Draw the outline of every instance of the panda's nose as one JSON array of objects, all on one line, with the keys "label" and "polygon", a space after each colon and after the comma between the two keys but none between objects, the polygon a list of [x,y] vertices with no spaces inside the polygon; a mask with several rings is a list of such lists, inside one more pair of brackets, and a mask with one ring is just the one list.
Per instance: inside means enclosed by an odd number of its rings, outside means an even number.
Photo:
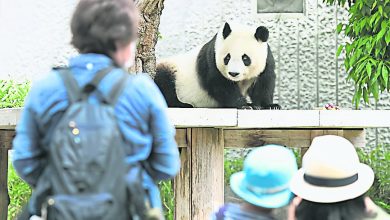
[{"label": "panda's nose", "polygon": [[233,76],[231,77],[235,77],[240,74],[237,72],[229,72],[229,75]]}]

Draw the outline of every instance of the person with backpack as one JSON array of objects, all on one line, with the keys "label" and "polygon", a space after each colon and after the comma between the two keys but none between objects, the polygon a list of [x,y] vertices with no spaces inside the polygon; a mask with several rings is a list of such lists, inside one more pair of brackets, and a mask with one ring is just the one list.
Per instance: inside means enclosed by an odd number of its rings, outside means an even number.
[{"label": "person with backpack", "polygon": [[70,59],[68,67],[54,69],[40,80],[34,83],[25,101],[25,105],[16,128],[16,135],[13,141],[13,164],[17,172],[33,189],[33,193],[21,218],[63,219],[163,219],[160,195],[156,182],[173,178],[179,170],[180,166],[179,152],[175,140],[175,129],[168,119],[166,103],[158,88],[146,74],[128,74],[124,69],[134,58],[138,24],[138,12],[133,2],[128,0],[80,0],[73,14],[71,22],[72,44],[80,54]]}]

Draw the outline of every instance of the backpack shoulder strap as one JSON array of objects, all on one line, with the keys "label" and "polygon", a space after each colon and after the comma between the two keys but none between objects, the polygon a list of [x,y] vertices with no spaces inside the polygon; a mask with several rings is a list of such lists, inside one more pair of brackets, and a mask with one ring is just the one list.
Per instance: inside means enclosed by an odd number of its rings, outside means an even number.
[{"label": "backpack shoulder strap", "polygon": [[111,65],[108,67],[104,68],[96,73],[94,77],[90,82],[85,85],[82,91],[84,93],[88,95],[89,94],[98,88],[98,86],[100,82],[107,74],[111,72],[112,68],[113,69],[115,68]]},{"label": "backpack shoulder strap", "polygon": [[56,69],[59,73],[59,75],[63,81],[65,85],[69,98],[69,102],[72,103],[76,102],[76,101],[80,100],[81,96],[80,88],[79,87],[76,80],[74,78],[70,69],[68,68],[56,68],[55,71]]},{"label": "backpack shoulder strap", "polygon": [[115,105],[125,86],[129,77],[128,73],[124,70],[122,70],[122,74],[112,87],[111,91],[108,94],[108,98],[109,102],[111,105]]}]

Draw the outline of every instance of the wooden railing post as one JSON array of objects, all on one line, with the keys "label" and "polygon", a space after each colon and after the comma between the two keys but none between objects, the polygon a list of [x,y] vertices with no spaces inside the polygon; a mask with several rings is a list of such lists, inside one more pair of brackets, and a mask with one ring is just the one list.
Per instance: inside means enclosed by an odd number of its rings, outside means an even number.
[{"label": "wooden railing post", "polygon": [[215,128],[192,128],[191,141],[191,185],[192,219],[197,220],[201,220],[210,219],[211,213],[224,203],[224,171],[223,167],[224,157],[224,145],[223,130]]},{"label": "wooden railing post", "polygon": [[8,159],[8,149],[3,146],[5,145],[1,144],[0,149],[0,220],[5,220],[7,219],[8,205],[8,200],[7,181]]},{"label": "wooden railing post", "polygon": [[10,130],[0,130],[0,220],[7,220],[8,208],[9,197],[8,196],[7,178],[8,172],[8,151],[11,147],[11,145],[12,139],[14,135],[14,131]]},{"label": "wooden railing post", "polygon": [[190,147],[191,141],[191,128],[185,129],[180,129],[185,131],[184,135],[179,133],[177,129],[176,136],[178,140],[180,135],[185,136],[185,141],[181,144],[178,142],[179,145],[185,145],[180,148],[180,152],[181,166],[179,173],[174,180],[175,205],[174,209],[174,220],[191,220],[191,145]]}]

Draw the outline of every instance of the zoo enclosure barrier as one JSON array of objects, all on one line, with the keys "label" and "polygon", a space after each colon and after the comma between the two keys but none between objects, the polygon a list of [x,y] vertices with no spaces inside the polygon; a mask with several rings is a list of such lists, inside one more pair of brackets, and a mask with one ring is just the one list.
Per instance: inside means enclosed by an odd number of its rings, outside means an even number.
[{"label": "zoo enclosure barrier", "polygon": [[[200,220],[209,219],[212,212],[224,203],[224,148],[231,148],[254,147],[269,144],[277,144],[300,149],[302,155],[306,152],[313,138],[321,135],[330,134],[342,136],[348,139],[357,147],[365,147],[365,128],[390,127],[390,110],[339,110],[335,111],[319,110],[239,110],[235,109],[177,108],[169,108],[168,113],[171,121],[176,127],[176,140],[180,149],[181,167],[179,174],[175,177],[173,186],[175,198],[175,219],[185,220],[192,219]],[[14,130],[20,116],[21,109],[1,109],[0,115],[0,220],[7,220],[7,188],[8,150],[11,149]]]}]

